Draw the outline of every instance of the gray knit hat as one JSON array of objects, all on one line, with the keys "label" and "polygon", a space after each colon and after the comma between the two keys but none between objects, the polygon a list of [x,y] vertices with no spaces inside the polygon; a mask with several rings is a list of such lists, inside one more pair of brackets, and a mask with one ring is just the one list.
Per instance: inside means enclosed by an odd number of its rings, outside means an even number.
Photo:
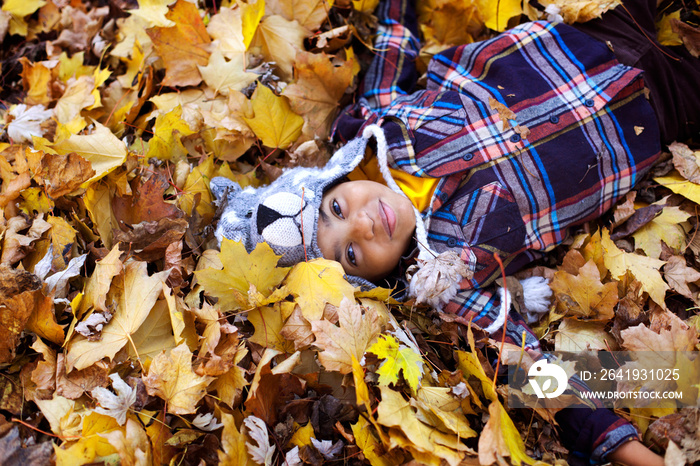
[{"label": "gray knit hat", "polygon": [[278,254],[282,256],[278,264],[282,266],[290,266],[307,259],[323,257],[317,242],[317,226],[320,208],[324,191],[350,173],[363,160],[368,139],[372,134],[371,130],[363,137],[355,138],[337,151],[323,168],[312,168],[298,167],[286,170],[279,178],[269,185],[259,188],[248,187],[244,189],[227,178],[217,177],[211,181],[211,190],[218,204],[223,203],[223,211],[215,233],[219,243],[225,238],[243,242],[248,252],[252,251],[257,243],[266,242]]}]

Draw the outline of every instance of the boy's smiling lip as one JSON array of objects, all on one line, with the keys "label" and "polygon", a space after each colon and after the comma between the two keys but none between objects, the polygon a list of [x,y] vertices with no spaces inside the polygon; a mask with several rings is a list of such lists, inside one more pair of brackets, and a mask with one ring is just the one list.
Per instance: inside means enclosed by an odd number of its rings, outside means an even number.
[{"label": "boy's smiling lip", "polygon": [[396,217],[394,212],[392,208],[388,205],[379,200],[379,214],[381,221],[388,236],[392,238],[395,227],[396,221]]}]

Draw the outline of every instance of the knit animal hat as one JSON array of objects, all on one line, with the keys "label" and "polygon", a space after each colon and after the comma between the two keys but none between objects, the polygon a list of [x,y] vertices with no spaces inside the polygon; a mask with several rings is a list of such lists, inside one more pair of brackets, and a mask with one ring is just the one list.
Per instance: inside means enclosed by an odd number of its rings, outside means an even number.
[{"label": "knit animal hat", "polygon": [[[290,266],[307,259],[324,257],[318,245],[317,230],[319,213],[324,191],[350,173],[363,159],[369,138],[374,137],[380,170],[389,188],[405,196],[390,174],[387,163],[387,145],[383,131],[378,125],[371,125],[364,129],[362,136],[353,139],[335,153],[323,168],[310,168],[298,167],[287,170],[270,185],[259,188],[248,187],[244,189],[227,178],[217,177],[212,180],[210,186],[217,203],[224,207],[215,234],[220,244],[223,238],[242,242],[250,253],[259,242],[265,242],[280,256],[279,266]],[[456,253],[438,255],[429,249],[424,222],[419,212],[414,208],[416,219],[416,239],[419,246],[418,262],[421,266],[411,281],[409,290],[412,295],[436,307],[449,301],[456,293],[459,280],[470,271]],[[345,276],[352,284],[372,287],[376,286],[366,279],[355,276]]]}]

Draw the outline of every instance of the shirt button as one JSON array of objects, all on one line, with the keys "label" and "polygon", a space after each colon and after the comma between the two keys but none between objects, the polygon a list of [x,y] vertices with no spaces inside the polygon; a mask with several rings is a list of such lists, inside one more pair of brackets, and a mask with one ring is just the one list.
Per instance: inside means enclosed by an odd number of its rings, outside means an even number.
[{"label": "shirt button", "polygon": [[464,161],[470,161],[473,157],[473,153],[468,153],[464,155],[462,157]]},{"label": "shirt button", "polygon": [[448,237],[447,243],[448,247],[450,247],[451,248],[456,246],[457,245],[457,241],[455,238],[451,237],[449,239]]},{"label": "shirt button", "polygon": [[510,137],[510,141],[513,143],[516,143],[520,141],[521,140],[521,136],[518,134],[514,134]]},{"label": "shirt button", "polygon": [[447,194],[443,192],[442,192],[438,194],[438,198],[443,202],[447,199]]},{"label": "shirt button", "polygon": [[593,107],[595,104],[594,100],[590,99],[588,99],[583,103],[588,107]]},{"label": "shirt button", "polygon": [[557,124],[559,121],[559,117],[554,115],[553,115],[549,117],[549,119],[550,123],[555,124]]}]

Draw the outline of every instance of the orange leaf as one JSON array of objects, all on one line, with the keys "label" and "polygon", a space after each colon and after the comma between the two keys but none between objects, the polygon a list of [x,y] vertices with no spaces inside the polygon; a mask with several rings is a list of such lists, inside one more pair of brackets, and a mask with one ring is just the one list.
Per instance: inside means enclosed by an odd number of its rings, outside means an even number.
[{"label": "orange leaf", "polygon": [[151,28],[147,31],[158,54],[165,64],[166,75],[162,85],[171,86],[181,86],[196,85],[203,81],[197,66],[207,66],[209,59],[209,53],[207,47],[211,40],[201,19],[197,7],[185,0],[179,0],[165,17],[177,24],[173,27],[166,28],[160,27]]}]

